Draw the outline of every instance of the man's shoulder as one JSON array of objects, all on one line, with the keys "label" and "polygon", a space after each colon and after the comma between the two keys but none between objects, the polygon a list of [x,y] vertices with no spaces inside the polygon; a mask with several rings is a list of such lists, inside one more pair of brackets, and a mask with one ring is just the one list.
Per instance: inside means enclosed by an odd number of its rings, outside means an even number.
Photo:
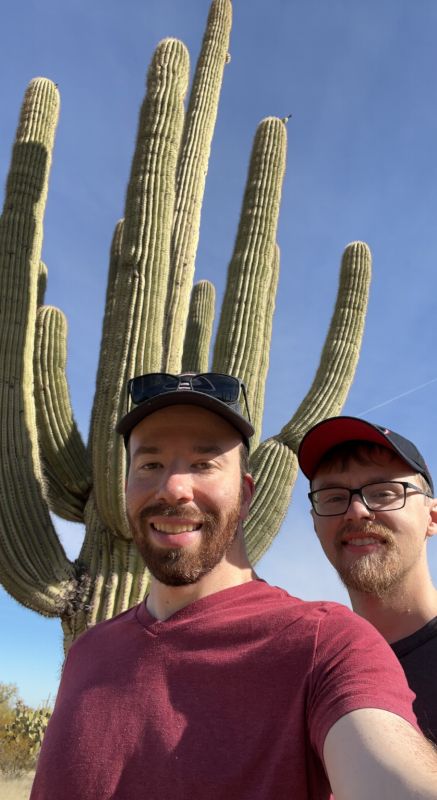
[{"label": "man's shoulder", "polygon": [[419,649],[422,653],[432,651],[437,655],[437,616],[410,635],[391,644],[392,649],[400,660],[413,654]]},{"label": "man's shoulder", "polygon": [[325,600],[305,600],[290,594],[289,592],[281,587],[273,585],[263,581],[258,581],[261,585],[261,594],[264,590],[266,597],[270,598],[272,604],[286,608],[294,609],[297,612],[309,617],[320,618],[327,616],[351,618],[357,617],[349,608],[342,604],[335,601]]},{"label": "man's shoulder", "polygon": [[137,612],[142,604],[138,604],[109,619],[97,623],[85,631],[75,640],[68,653],[72,653],[79,649],[91,647],[96,645],[107,638],[112,638],[116,637],[118,632],[133,625],[137,626]]},{"label": "man's shoulder", "polygon": [[369,622],[344,605],[334,601],[318,600],[309,601],[294,597],[279,587],[273,587],[266,584],[266,591],[271,600],[270,608],[272,619],[276,616],[282,623],[284,630],[288,624],[291,636],[297,632],[306,639],[313,639],[314,645],[320,653],[325,655],[330,652],[344,652],[350,648],[363,653],[374,648],[390,659],[390,648],[381,635]]},{"label": "man's shoulder", "polygon": [[254,605],[254,613],[258,613],[265,618],[270,617],[273,626],[276,620],[281,627],[289,624],[296,628],[301,628],[305,633],[329,637],[331,629],[337,634],[342,631],[346,631],[348,637],[368,631],[372,634],[376,633],[374,628],[366,621],[357,615],[349,608],[335,601],[319,600],[304,600],[289,594],[285,589],[261,581],[257,592],[255,596],[257,601]]}]

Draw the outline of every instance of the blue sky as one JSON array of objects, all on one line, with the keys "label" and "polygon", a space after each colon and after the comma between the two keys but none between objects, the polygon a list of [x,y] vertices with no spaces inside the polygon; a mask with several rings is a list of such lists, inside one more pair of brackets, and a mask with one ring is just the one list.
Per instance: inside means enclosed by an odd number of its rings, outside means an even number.
[{"label": "blue sky", "polygon": [[[373,282],[361,359],[344,412],[364,416],[409,436],[423,452],[437,477],[436,434],[437,362],[432,352],[437,330],[435,299],[437,292],[437,49],[437,4],[432,0],[269,0],[235,0],[230,63],[226,69],[204,205],[196,277],[213,280],[220,300],[237,225],[251,145],[257,123],[265,116],[294,114],[288,126],[289,146],[278,238],[281,249],[281,268],[265,406],[264,437],[277,432],[297,408],[314,375],[334,303],[341,252],[349,240],[367,240],[373,255]],[[122,213],[147,65],[158,41],[169,34],[184,40],[195,64],[210,0],[93,0],[93,4],[78,0],[16,0],[4,9],[1,48],[0,180],[4,186],[22,95],[31,77],[44,74],[60,85],[61,109],[46,216],[43,255],[50,271],[46,301],[63,309],[69,321],[68,375],[76,418],[86,437],[93,396],[111,237],[114,225]],[[23,609],[1,590],[2,655],[0,681],[16,682],[25,701],[34,704],[55,693],[62,659],[60,624]],[[262,576],[302,597],[346,600],[347,596],[318,547],[309,519],[305,480],[299,479],[288,516],[276,541],[257,569]],[[56,523],[71,556],[80,548],[81,527]],[[429,550],[432,573],[437,580],[437,544],[431,541]]]}]

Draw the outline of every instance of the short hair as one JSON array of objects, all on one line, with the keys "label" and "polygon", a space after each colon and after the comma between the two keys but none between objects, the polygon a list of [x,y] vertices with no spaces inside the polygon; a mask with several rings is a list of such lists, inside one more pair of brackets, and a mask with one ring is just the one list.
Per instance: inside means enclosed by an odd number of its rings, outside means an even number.
[{"label": "short hair", "polygon": [[[373,442],[358,440],[352,440],[336,445],[325,453],[316,468],[316,473],[321,468],[333,468],[337,465],[340,471],[345,471],[353,460],[362,465],[366,465],[370,462],[382,465],[397,459],[403,462],[402,456],[398,454],[390,448],[384,446]],[[425,491],[432,495],[432,491],[426,478],[420,473],[416,473],[412,467],[405,462],[406,467],[410,467],[413,473],[417,475],[418,480]]]}]

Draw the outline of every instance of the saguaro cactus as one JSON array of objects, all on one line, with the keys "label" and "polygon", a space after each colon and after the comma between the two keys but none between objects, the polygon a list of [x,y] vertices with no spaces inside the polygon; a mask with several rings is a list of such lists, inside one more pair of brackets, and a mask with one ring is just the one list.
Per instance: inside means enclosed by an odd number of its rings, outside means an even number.
[{"label": "saguaro cactus", "polygon": [[[35,79],[27,90],[15,142],[0,229],[0,416],[2,421],[0,471],[0,579],[7,590],[21,603],[43,614],[61,617],[67,645],[83,629],[129,607],[144,595],[149,577],[132,543],[125,517],[123,489],[125,464],[122,444],[113,427],[126,408],[125,386],[128,376],[152,370],[207,370],[214,309],[214,289],[203,281],[191,291],[205,177],[231,25],[231,0],[213,0],[186,114],[183,107],[188,77],[188,53],[181,42],[169,39],[160,43],[151,61],[127,195],[124,220],[117,223],[112,244],[101,348],[89,441],[86,447],[75,425],[65,375],[66,353],[66,322],[60,310],[42,305],[47,270],[41,262],[42,224],[58,108],[58,91],[48,79]],[[344,253],[337,303],[314,384],[294,416],[275,437],[259,444],[268,356],[279,264],[276,233],[286,152],[286,127],[281,120],[269,117],[260,123],[254,141],[236,241],[211,365],[214,370],[238,374],[246,383],[257,429],[251,463],[258,489],[246,530],[249,554],[256,562],[276,534],[287,509],[296,471],[296,448],[308,425],[341,409],[354,374],[364,324],[370,268],[369,250],[362,242],[349,245]],[[70,563],[56,534],[49,510],[67,519],[85,522],[86,534],[78,560]]]}]

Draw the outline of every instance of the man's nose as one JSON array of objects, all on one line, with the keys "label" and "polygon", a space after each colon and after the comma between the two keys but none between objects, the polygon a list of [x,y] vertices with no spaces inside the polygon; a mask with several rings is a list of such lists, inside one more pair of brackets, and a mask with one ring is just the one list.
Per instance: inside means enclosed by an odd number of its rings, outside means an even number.
[{"label": "man's nose", "polygon": [[374,512],[370,511],[367,507],[362,497],[358,493],[354,493],[351,498],[350,502],[349,507],[344,515],[346,519],[357,519],[370,518],[374,516]]},{"label": "man's nose", "polygon": [[157,500],[161,500],[170,504],[185,503],[193,500],[193,485],[192,476],[189,472],[175,466],[171,468],[166,469],[162,475],[162,478],[157,488]]}]

